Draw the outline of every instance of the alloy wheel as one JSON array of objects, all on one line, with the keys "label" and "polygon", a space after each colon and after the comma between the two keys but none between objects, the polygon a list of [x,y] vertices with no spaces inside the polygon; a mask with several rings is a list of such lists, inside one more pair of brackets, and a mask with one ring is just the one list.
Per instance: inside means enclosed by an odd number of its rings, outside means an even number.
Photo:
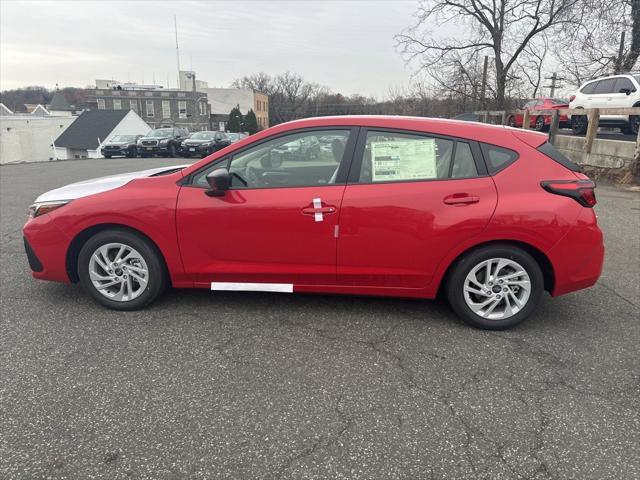
[{"label": "alloy wheel", "polygon": [[90,280],[97,291],[110,300],[121,302],[127,302],[140,296],[147,287],[149,279],[149,269],[143,256],[136,249],[121,243],[108,243],[97,248],[91,255],[88,268]]},{"label": "alloy wheel", "polygon": [[504,258],[491,258],[476,265],[467,275],[464,282],[464,299],[467,305],[476,315],[489,320],[503,320],[511,317],[521,311],[528,302],[531,292],[531,281],[528,273],[521,265],[513,260]]}]

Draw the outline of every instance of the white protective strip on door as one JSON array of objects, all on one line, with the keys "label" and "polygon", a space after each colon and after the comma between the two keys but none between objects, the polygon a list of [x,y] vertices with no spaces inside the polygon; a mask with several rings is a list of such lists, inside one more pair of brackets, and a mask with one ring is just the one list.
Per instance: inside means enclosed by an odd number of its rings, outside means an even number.
[{"label": "white protective strip on door", "polygon": [[293,293],[293,284],[267,283],[218,282],[211,282],[211,291],[257,291],[270,292]]}]

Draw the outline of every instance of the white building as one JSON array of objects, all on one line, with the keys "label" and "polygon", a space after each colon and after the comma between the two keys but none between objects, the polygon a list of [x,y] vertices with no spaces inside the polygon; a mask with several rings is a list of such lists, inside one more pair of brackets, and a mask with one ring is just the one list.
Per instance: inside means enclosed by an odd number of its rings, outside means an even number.
[{"label": "white building", "polygon": [[107,143],[117,135],[146,135],[150,129],[149,125],[132,110],[88,110],[83,112],[67,130],[55,140],[56,158],[63,159],[102,158],[101,149],[102,144]]},{"label": "white building", "polygon": [[53,146],[54,140],[70,126],[78,117],[72,116],[58,116],[52,115],[43,107],[39,105],[29,114],[15,113],[0,103],[0,164],[24,162],[33,162],[53,160],[57,157]]}]

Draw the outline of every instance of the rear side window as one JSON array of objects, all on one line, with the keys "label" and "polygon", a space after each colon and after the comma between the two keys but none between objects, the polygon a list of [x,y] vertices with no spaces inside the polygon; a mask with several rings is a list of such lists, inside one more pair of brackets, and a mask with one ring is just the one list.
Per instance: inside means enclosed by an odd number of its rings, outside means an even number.
[{"label": "rear side window", "polygon": [[548,157],[570,170],[576,172],[582,172],[581,168],[561,153],[551,144],[552,143],[547,142],[538,148],[538,152],[539,151]]},{"label": "rear side window", "polygon": [[518,156],[517,152],[509,149],[487,144],[481,144],[482,151],[487,167],[489,174],[493,175],[510,165],[517,160]]},{"label": "rear side window", "polygon": [[591,82],[586,85],[581,89],[581,93],[586,94],[593,94],[597,85],[600,82]]},{"label": "rear side window", "polygon": [[473,155],[469,144],[451,139],[406,133],[377,131],[368,131],[362,159],[360,174],[358,181],[362,183],[396,182],[475,177],[478,175]]}]

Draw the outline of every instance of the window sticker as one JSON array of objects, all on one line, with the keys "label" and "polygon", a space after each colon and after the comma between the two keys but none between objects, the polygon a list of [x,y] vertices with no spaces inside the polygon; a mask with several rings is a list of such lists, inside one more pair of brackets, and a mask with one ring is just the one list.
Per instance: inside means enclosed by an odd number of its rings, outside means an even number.
[{"label": "window sticker", "polygon": [[436,149],[435,139],[426,139],[422,140],[371,142],[372,170],[373,182],[421,179],[437,178],[436,167]]}]

